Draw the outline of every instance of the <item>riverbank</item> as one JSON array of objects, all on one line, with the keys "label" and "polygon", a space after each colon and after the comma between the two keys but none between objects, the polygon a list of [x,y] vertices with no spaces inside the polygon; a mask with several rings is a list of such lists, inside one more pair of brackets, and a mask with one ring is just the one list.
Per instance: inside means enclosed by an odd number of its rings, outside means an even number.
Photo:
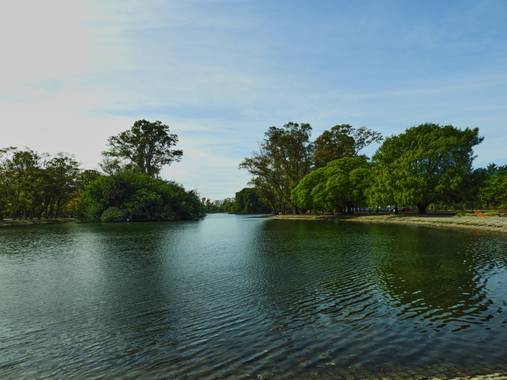
[{"label": "riverbank", "polygon": [[75,222],[76,220],[73,218],[59,218],[55,219],[10,219],[0,220],[0,227],[19,226],[37,225],[56,224]]},{"label": "riverbank", "polygon": [[402,224],[407,225],[419,225],[440,228],[469,229],[500,232],[507,233],[507,217],[489,216],[476,216],[418,215],[398,215],[391,214],[387,215],[354,215],[350,216],[340,215],[279,215],[271,217],[278,220],[337,220],[346,222],[365,223]]}]

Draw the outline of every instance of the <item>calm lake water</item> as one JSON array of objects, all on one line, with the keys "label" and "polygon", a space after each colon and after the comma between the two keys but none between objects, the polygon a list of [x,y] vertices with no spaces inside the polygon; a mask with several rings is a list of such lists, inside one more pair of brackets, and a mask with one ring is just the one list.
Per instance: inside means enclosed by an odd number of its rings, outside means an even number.
[{"label": "calm lake water", "polygon": [[244,216],[212,215],[199,222],[98,225],[72,224],[0,229],[0,378],[30,378],[37,377],[84,378],[93,376],[187,379],[204,378],[304,378],[449,376],[507,371],[507,239],[502,235],[386,225],[368,225],[307,221],[279,221]]}]

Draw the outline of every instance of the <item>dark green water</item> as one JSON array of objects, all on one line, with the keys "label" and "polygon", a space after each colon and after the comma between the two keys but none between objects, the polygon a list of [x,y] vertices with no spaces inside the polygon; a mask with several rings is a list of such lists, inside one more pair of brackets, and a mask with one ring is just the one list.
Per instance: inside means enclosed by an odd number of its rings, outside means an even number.
[{"label": "dark green water", "polygon": [[507,239],[501,235],[398,226],[345,224],[329,222],[281,221],[215,214],[200,222],[115,225],[59,225],[0,229],[0,378],[85,378],[89,377],[202,378],[304,378],[449,376],[507,371]]}]

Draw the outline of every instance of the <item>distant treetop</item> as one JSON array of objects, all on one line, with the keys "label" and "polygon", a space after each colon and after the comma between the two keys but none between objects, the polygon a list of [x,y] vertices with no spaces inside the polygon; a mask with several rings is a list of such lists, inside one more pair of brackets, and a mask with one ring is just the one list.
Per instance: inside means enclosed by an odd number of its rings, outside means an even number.
[{"label": "distant treetop", "polygon": [[101,166],[104,171],[108,173],[112,173],[123,167],[133,167],[150,176],[154,177],[158,176],[162,167],[181,160],[183,153],[181,149],[172,149],[178,143],[178,136],[170,131],[170,127],[159,121],[152,122],[145,120],[137,120],[130,129],[122,132],[108,139],[108,149],[102,153],[105,159]]}]

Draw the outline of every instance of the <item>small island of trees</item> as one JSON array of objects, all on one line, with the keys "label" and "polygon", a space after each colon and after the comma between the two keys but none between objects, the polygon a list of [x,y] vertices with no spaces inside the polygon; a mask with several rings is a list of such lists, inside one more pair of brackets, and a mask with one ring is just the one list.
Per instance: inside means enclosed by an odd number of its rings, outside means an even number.
[{"label": "small island of trees", "polygon": [[61,218],[77,218],[83,221],[121,222],[126,221],[152,221],[198,219],[204,216],[204,207],[195,191],[187,191],[177,183],[160,179],[159,175],[161,168],[181,159],[183,152],[174,148],[178,140],[177,135],[170,133],[170,128],[159,121],[153,122],[139,120],[128,130],[109,138],[107,151],[103,152],[104,160],[101,165],[103,172],[81,169],[78,161],[71,155],[60,153],[54,156],[39,153],[30,149],[7,148],[0,150],[0,219],[38,219],[53,220]]}]

